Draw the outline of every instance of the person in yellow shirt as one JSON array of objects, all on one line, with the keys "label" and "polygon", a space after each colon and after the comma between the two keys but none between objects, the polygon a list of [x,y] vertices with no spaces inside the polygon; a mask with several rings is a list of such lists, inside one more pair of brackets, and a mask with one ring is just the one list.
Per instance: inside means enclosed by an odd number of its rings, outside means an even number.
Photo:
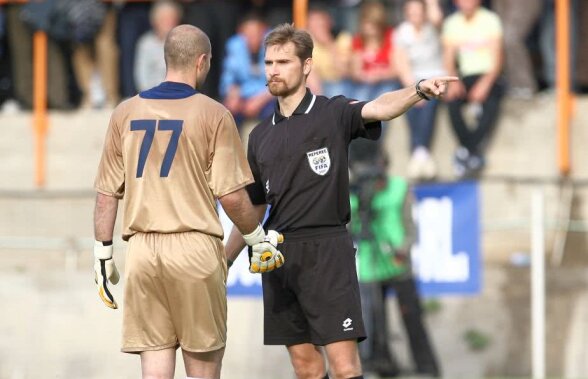
[{"label": "person in yellow shirt", "polygon": [[502,41],[503,33],[500,19],[495,13],[481,6],[481,0],[454,0],[458,10],[446,19],[443,26],[442,38],[444,47],[444,65],[448,74],[460,76],[462,81],[448,89],[447,96],[450,118],[459,143],[454,159],[454,168],[456,176],[461,178],[478,174],[485,164],[484,149],[498,118],[503,90],[500,78],[502,67]]}]

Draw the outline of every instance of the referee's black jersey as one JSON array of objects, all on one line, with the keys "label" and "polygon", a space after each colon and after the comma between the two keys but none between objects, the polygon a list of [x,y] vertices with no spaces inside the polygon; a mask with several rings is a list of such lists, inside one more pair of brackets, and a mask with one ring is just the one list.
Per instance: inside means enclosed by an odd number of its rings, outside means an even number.
[{"label": "referee's black jersey", "polygon": [[283,232],[293,232],[309,228],[337,226],[345,226],[350,220],[348,157],[348,147],[351,140],[360,137],[377,140],[381,133],[381,122],[364,124],[361,114],[365,102],[360,102],[341,96],[330,98],[314,95],[308,90],[291,117],[285,117],[280,113],[277,101],[274,114],[263,121],[250,133],[248,147],[248,160],[256,182],[246,187],[253,204],[271,204],[270,214],[266,224],[266,228]]}]

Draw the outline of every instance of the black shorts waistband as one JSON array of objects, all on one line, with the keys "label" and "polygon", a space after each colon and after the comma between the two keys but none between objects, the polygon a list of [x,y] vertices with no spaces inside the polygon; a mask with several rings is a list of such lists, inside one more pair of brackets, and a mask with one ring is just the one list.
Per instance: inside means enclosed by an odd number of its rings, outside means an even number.
[{"label": "black shorts waistband", "polygon": [[304,240],[315,239],[347,234],[348,232],[346,227],[342,225],[338,226],[328,226],[305,228],[300,229],[292,231],[279,232],[283,234],[285,242]]}]

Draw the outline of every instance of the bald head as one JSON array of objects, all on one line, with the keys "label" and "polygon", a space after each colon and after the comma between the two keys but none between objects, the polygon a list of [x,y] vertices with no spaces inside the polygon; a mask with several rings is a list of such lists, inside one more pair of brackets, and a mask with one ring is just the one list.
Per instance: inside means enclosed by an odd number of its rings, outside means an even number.
[{"label": "bald head", "polygon": [[194,67],[196,61],[202,54],[210,54],[211,50],[211,45],[208,36],[200,29],[194,26],[184,24],[173,28],[167,35],[164,46],[164,51],[166,66],[168,70],[173,70],[182,71]]}]

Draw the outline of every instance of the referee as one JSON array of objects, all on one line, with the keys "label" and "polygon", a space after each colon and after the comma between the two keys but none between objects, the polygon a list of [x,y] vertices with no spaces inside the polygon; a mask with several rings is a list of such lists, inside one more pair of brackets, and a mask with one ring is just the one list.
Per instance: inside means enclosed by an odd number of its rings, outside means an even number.
[{"label": "referee", "polygon": [[[350,218],[348,164],[348,146],[354,138],[378,139],[381,133],[381,123],[399,116],[419,101],[442,97],[449,82],[458,81],[457,77],[441,77],[419,81],[416,85],[384,94],[371,102],[360,102],[340,96],[329,98],[312,94],[306,87],[306,80],[312,68],[313,43],[309,34],[288,24],[281,24],[271,31],[266,38],[265,72],[270,93],[278,98],[274,113],[255,128],[249,137],[248,159],[255,181],[247,190],[261,220],[269,203],[271,208],[265,227],[284,233],[285,243],[280,246],[286,262],[282,269],[262,274],[264,306],[264,344],[269,345],[285,345],[298,378],[328,378],[322,348],[326,354],[331,375],[335,378],[363,378],[357,343],[365,338],[355,261],[355,249],[346,228]],[[227,259],[234,260],[245,244],[235,228],[226,245]]]}]

